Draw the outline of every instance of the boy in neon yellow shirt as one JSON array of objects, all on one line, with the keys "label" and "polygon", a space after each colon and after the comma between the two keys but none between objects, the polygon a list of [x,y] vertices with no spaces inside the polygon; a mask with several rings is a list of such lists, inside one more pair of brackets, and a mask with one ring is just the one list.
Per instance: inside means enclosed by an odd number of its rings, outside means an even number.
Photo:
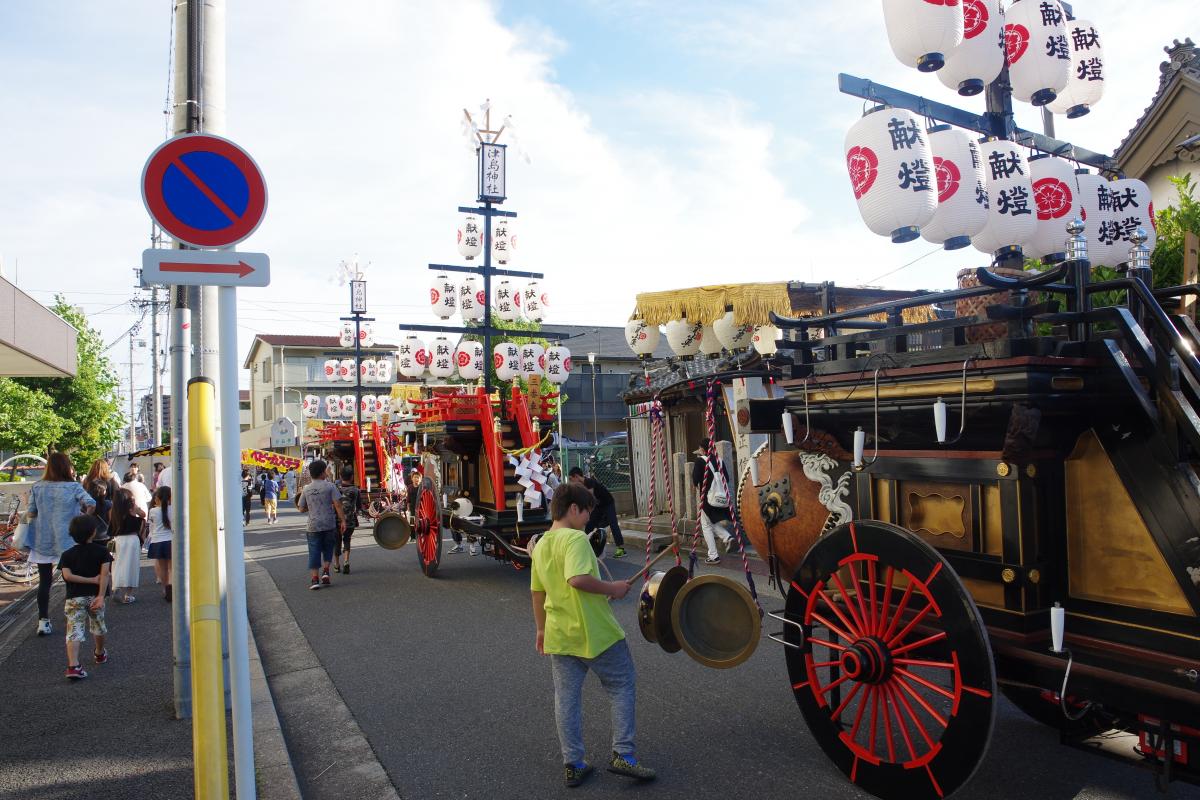
[{"label": "boy in neon yellow shirt", "polygon": [[653,780],[654,771],[638,763],[634,749],[636,675],[624,634],[609,605],[609,599],[622,599],[630,588],[625,581],[601,581],[596,558],[584,529],[596,500],[586,488],[569,483],[558,487],[551,504],[552,526],[540,539],[532,553],[531,586],[533,610],[537,627],[536,646],[539,653],[551,655],[555,690],[555,715],[563,755],[566,786],[578,786],[593,770],[584,760],[582,729],[582,687],[588,671],[594,671],[611,700],[613,723],[613,749],[607,770],[640,780]]}]

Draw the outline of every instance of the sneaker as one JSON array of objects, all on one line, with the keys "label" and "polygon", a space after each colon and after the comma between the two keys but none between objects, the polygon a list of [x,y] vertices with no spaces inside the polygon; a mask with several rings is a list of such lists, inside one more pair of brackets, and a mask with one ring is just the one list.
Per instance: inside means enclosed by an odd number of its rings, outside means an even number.
[{"label": "sneaker", "polygon": [[53,633],[51,624],[49,619],[39,619],[36,630],[39,636],[49,635]]},{"label": "sneaker", "polygon": [[650,781],[655,779],[656,775],[654,770],[639,764],[634,756],[623,756],[613,751],[612,757],[607,768],[611,772],[641,781]]},{"label": "sneaker", "polygon": [[580,768],[572,765],[564,765],[564,778],[566,786],[573,788],[579,786],[595,770],[591,765],[584,763]]},{"label": "sneaker", "polygon": [[320,581],[316,576],[312,577],[309,589],[312,590],[320,590]]},{"label": "sneaker", "polygon": [[456,554],[461,553],[465,550],[461,544],[456,544],[448,550],[448,554]]},{"label": "sneaker", "polygon": [[469,553],[471,556],[475,556],[479,554],[479,548],[475,544],[471,544],[469,549]]},{"label": "sneaker", "polygon": [[88,677],[88,673],[83,669],[81,665],[75,665],[67,668],[65,675],[68,679],[75,680],[84,679]]},{"label": "sneaker", "polygon": [[725,539],[722,543],[726,553],[731,553],[736,552],[737,546],[733,538],[732,537]]},{"label": "sneaker", "polygon": [[104,664],[109,661],[109,657],[106,649],[99,652],[94,653],[95,661],[96,664]]},{"label": "sneaker", "polygon": [[342,570],[341,569],[342,574],[346,575],[350,574],[350,566],[349,562],[343,563]]},{"label": "sneaker", "polygon": [[721,562],[721,556],[718,554],[713,554],[705,559],[705,563],[710,564],[715,564]]},{"label": "sneaker", "polygon": [[622,558],[626,556],[626,550],[622,547],[617,547],[614,552],[612,558],[617,559]]},{"label": "sneaker", "polygon": [[321,585],[327,586],[331,586],[331,579],[328,570],[323,572],[320,581]]}]

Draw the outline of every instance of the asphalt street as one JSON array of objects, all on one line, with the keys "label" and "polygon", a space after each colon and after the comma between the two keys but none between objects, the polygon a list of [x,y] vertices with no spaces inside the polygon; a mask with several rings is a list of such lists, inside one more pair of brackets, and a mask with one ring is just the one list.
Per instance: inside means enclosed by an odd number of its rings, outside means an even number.
[{"label": "asphalt street", "polygon": [[[247,552],[265,568],[400,795],[405,798],[512,798],[644,796],[695,800],[749,796],[867,798],[830,763],[810,735],[793,699],[781,647],[765,638],[749,662],[726,672],[704,668],[681,653],[671,655],[642,639],[636,624],[636,591],[615,605],[638,667],[638,743],[640,759],[658,770],[659,781],[641,786],[600,770],[582,787],[571,791],[562,786],[549,660],[536,654],[527,574],[483,556],[445,555],[437,579],[421,575],[413,546],[389,552],[375,546],[367,528],[356,534],[351,576],[336,576],[331,588],[309,592],[300,517],[288,509],[274,528],[256,520],[247,533]],[[1060,746],[1057,735],[1002,701],[989,752],[973,780],[954,797],[967,800],[1032,796],[1044,800],[1130,800],[1157,796],[1150,773]],[[306,798],[335,792],[340,778],[337,760],[327,756],[320,725],[289,726],[283,728]],[[589,761],[601,765],[610,751],[606,696],[591,678],[585,692],[585,735]],[[1198,788],[1175,784],[1167,797],[1200,800]],[[636,560],[610,562],[617,577],[632,575],[641,564]],[[271,645],[256,629],[265,660]],[[770,608],[782,606],[759,584]],[[304,699],[276,697],[281,707]]]}]

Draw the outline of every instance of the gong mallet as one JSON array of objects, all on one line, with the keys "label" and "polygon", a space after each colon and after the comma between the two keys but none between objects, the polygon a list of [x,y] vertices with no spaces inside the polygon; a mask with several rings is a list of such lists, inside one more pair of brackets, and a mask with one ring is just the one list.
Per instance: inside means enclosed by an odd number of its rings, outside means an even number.
[{"label": "gong mallet", "polygon": [[660,552],[657,556],[631,577],[626,580],[626,584],[631,585],[648,573],[651,568],[659,561],[668,555],[678,552],[678,537],[672,539],[671,545]]}]

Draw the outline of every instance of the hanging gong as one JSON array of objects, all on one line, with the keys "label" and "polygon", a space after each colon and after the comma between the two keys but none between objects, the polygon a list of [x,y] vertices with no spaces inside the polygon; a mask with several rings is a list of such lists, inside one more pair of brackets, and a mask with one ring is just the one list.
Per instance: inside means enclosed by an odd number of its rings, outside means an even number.
[{"label": "hanging gong", "polygon": [[638,622],[640,630],[647,641],[658,644],[668,653],[678,652],[681,648],[671,624],[672,610],[678,592],[688,581],[688,570],[681,566],[675,566],[666,571],[654,572],[640,594],[638,613]]},{"label": "hanging gong", "polygon": [[703,665],[719,669],[727,669],[741,664],[755,652],[760,638],[761,618],[759,609],[747,588],[740,583],[720,575],[708,574],[694,578],[683,585],[676,596],[671,608],[671,625],[677,640],[690,657]]}]

